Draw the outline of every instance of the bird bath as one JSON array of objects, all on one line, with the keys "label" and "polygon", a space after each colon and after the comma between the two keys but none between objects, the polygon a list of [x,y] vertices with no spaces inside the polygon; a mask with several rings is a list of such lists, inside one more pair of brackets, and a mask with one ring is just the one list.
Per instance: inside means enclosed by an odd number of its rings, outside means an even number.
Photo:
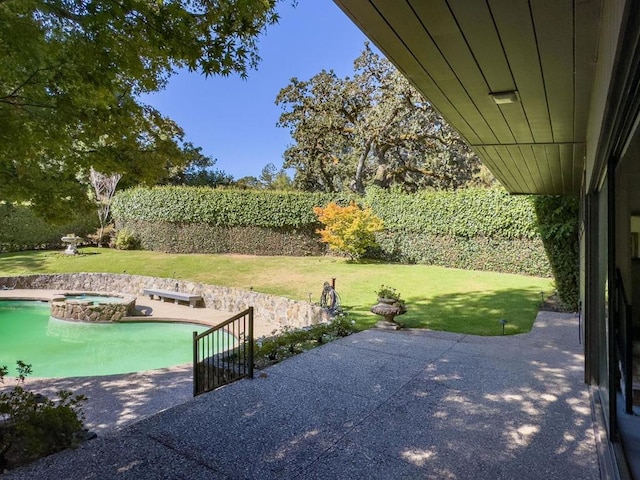
[{"label": "bird bath", "polygon": [[64,253],[68,255],[76,255],[78,252],[77,248],[77,244],[82,241],[82,238],[77,236],[74,234],[69,234],[61,238],[63,243],[67,244],[67,247]]}]

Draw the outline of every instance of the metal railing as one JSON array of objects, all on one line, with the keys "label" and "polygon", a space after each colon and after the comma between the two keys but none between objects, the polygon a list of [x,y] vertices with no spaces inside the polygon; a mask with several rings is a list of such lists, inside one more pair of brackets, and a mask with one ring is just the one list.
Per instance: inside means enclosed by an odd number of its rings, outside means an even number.
[{"label": "metal railing", "polygon": [[247,309],[218,325],[200,334],[193,332],[193,390],[194,396],[210,391],[221,386],[246,377],[253,378],[253,343],[253,306]]},{"label": "metal railing", "polygon": [[629,303],[624,286],[620,270],[616,268],[616,290],[615,307],[616,305],[615,320],[618,356],[622,380],[622,384],[625,406],[625,413],[629,414],[633,414],[633,337],[632,314],[632,307]]}]

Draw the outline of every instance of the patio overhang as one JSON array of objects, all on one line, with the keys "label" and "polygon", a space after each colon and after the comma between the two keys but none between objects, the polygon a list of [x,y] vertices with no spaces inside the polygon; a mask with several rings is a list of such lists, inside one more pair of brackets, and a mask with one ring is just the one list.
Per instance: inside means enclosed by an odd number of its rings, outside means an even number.
[{"label": "patio overhang", "polygon": [[586,150],[587,129],[597,52],[602,0],[375,0],[333,0],[459,132],[503,185],[513,193],[578,195],[581,189]]}]

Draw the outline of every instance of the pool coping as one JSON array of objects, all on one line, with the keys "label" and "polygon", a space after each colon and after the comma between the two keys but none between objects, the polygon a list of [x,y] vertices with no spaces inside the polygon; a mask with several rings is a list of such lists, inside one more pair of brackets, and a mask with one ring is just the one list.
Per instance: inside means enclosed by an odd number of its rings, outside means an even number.
[{"label": "pool coping", "polygon": [[[152,300],[147,297],[137,296],[136,301],[136,309],[141,315],[123,317],[121,322],[154,322],[191,323],[201,325],[215,326],[236,314],[238,312],[230,312],[208,308],[193,308],[183,305],[179,305],[158,300]],[[7,289],[0,291],[0,300],[33,301],[49,302],[55,297],[61,294],[61,289]],[[254,325],[254,333],[256,337],[273,335],[274,330],[280,330],[281,325],[258,320]],[[80,292],[82,290],[73,290]]]}]

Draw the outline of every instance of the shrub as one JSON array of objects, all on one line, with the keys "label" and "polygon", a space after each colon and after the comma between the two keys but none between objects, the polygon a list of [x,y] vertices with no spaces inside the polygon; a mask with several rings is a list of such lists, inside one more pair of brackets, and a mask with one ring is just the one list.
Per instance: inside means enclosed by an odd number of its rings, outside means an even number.
[{"label": "shrub", "polygon": [[313,211],[317,215],[318,219],[325,227],[317,231],[320,235],[322,241],[326,243],[332,251],[346,255],[353,259],[359,258],[370,248],[376,246],[375,233],[383,230],[383,222],[374,214],[370,208],[363,209],[359,207],[352,201],[349,206],[343,207],[331,201],[325,208],[315,207]]},{"label": "shrub", "polygon": [[116,235],[115,242],[115,248],[122,250],[135,250],[140,248],[140,241],[136,234],[132,232],[125,228],[118,231]]},{"label": "shrub", "polygon": [[579,298],[579,202],[577,197],[547,196],[537,196],[535,200],[535,210],[538,220],[539,231],[552,269],[557,292],[560,299],[570,307],[573,311],[577,311]]},{"label": "shrub", "polygon": [[552,274],[541,238],[512,240],[503,238],[477,237],[466,238],[457,236],[422,233],[411,233],[384,231],[375,235],[380,248],[375,257],[385,261],[413,264],[435,265],[452,268],[480,270],[548,277]]},{"label": "shrub", "polygon": [[354,332],[354,322],[350,320],[346,314],[340,312],[329,324],[318,324],[300,329],[285,328],[280,334],[267,338],[256,339],[254,353],[254,360],[257,368],[262,368],[307,350],[311,349],[338,338],[347,336]]},{"label": "shrub", "polygon": [[[60,391],[56,402],[27,390],[24,387],[25,377],[31,373],[31,366],[18,360],[17,364],[18,372],[16,385],[8,392],[0,393],[0,418],[4,416],[4,420],[0,425],[0,471],[28,463],[39,458],[77,445],[81,439],[84,418],[80,404],[87,399],[81,395],[75,395],[65,390]],[[0,384],[4,381],[9,369],[5,366],[0,368]]]},{"label": "shrub", "polygon": [[217,226],[204,223],[151,222],[130,220],[117,222],[118,231],[123,228],[135,232],[140,241],[140,249],[172,253],[232,253],[256,255],[289,255],[294,256],[321,255],[326,252],[325,245],[320,242],[315,230],[318,226],[297,228],[291,227],[272,228],[253,226]]},{"label": "shrub", "polygon": [[85,236],[91,241],[91,243],[99,247],[104,245],[113,246],[114,242],[114,238],[116,231],[114,224],[110,223],[102,227],[97,228],[95,232]]},{"label": "shrub", "polygon": [[61,238],[71,231],[81,237],[85,237],[96,229],[98,223],[95,215],[79,212],[75,215],[69,217],[68,221],[62,224],[54,224],[38,216],[26,205],[9,204],[0,202],[0,252],[56,248],[64,246]]},{"label": "shrub", "polygon": [[397,301],[401,301],[401,296],[399,292],[395,288],[383,285],[382,284],[376,292],[377,298],[389,299]]}]

